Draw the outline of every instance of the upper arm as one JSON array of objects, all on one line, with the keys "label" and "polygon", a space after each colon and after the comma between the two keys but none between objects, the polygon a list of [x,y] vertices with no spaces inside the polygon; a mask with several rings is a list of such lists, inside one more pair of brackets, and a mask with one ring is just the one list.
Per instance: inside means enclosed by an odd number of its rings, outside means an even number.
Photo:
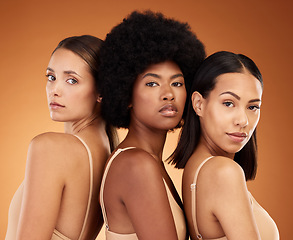
[{"label": "upper arm", "polygon": [[17,233],[17,239],[50,239],[56,224],[61,200],[62,193],[64,186],[64,178],[62,173],[65,168],[62,164],[62,159],[66,155],[59,145],[55,143],[49,134],[44,134],[38,136],[31,141],[28,152],[25,176],[23,197],[22,202],[20,216]]},{"label": "upper arm", "polygon": [[128,168],[125,172],[123,188],[125,190],[122,196],[122,200],[126,208],[136,233],[139,239],[169,239],[177,239],[177,235],[175,226],[166,190],[160,170],[158,162],[147,153],[133,154],[128,163]]},{"label": "upper arm", "polygon": [[220,159],[216,164],[212,181],[212,210],[213,213],[219,221],[228,239],[235,239],[239,240],[244,239],[260,239],[256,223],[253,215],[252,208],[247,189],[244,173],[241,167],[234,161],[224,159]]}]

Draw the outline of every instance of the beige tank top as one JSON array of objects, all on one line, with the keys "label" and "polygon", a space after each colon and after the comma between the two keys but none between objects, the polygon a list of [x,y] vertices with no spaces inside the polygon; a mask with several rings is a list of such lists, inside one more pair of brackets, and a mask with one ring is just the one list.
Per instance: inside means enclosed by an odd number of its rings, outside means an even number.
[{"label": "beige tank top", "polygon": [[[12,240],[16,239],[16,234],[18,222],[19,220],[20,208],[23,196],[23,186],[24,188],[23,182],[19,187],[14,196],[11,202],[9,210],[8,223],[7,233],[6,236],[5,240]],[[83,144],[85,147],[88,153],[89,158],[90,174],[90,184],[89,188],[90,188],[87,207],[86,214],[84,220],[84,221],[80,235],[78,239],[78,240],[82,239],[83,234],[85,229],[88,217],[92,195],[93,185],[93,162],[91,153],[89,148],[85,142],[79,137],[75,135]],[[71,240],[71,239],[67,237],[58,231],[59,230],[54,229],[53,236],[52,234],[51,240]]]},{"label": "beige tank top", "polygon": [[[253,211],[260,235],[262,240],[279,240],[279,232],[277,227],[275,223],[268,213],[259,205],[253,197],[249,191]],[[199,232],[197,225],[196,216],[196,184],[198,175],[200,170],[205,163],[213,157],[214,156],[211,156],[203,161],[199,166],[195,173],[194,180],[190,187],[191,189],[191,196],[192,200],[191,203],[192,219],[195,232],[198,240],[204,240]],[[213,239],[207,239],[210,240],[227,240],[227,239],[224,235],[224,237]]]},{"label": "beige tank top", "polygon": [[[111,231],[108,224],[106,212],[103,199],[105,180],[111,164],[118,154],[129,149],[135,148],[133,147],[129,147],[127,148],[121,149],[117,149],[117,151],[113,154],[106,167],[105,170],[102,181],[101,185],[100,196],[100,200],[103,216],[106,226],[106,230],[105,234],[106,236],[106,240],[138,240],[136,233],[124,234],[116,233]],[[177,203],[167,185],[164,179],[164,182],[166,189],[170,205],[174,220],[176,228],[177,234],[179,240],[185,240],[186,238],[186,224],[184,215],[183,211]]]}]

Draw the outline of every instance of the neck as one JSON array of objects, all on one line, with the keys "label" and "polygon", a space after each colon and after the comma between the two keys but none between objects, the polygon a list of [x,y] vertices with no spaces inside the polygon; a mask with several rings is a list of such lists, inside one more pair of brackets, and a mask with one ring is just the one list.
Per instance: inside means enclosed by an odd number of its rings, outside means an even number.
[{"label": "neck", "polygon": [[163,148],[165,143],[167,132],[167,130],[150,129],[150,128],[143,127],[139,127],[130,125],[128,133],[126,137],[120,145],[122,146],[120,147],[132,146],[143,149],[144,150],[151,154],[153,157],[159,161],[163,160],[162,159]]},{"label": "neck", "polygon": [[81,132],[85,129],[90,126],[102,124],[104,124],[104,122],[101,118],[101,117],[96,114],[94,114],[89,117],[81,120],[72,122],[68,122],[64,123],[64,129],[65,133],[73,134],[73,135],[77,134]]},{"label": "neck", "polygon": [[235,153],[230,153],[226,152],[222,149],[217,146],[209,141],[209,139],[208,139],[203,136],[201,136],[197,149],[200,149],[208,153],[213,156],[222,156],[227,157],[233,159],[234,159]]}]

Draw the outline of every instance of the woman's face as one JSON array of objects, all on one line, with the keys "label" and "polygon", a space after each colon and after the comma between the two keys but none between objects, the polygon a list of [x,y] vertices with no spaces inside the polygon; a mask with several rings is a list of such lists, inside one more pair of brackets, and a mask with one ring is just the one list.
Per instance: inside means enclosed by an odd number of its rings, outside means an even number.
[{"label": "woman's face", "polygon": [[47,97],[50,114],[51,118],[55,121],[68,122],[75,121],[79,121],[92,115],[96,106],[97,96],[95,89],[95,82],[93,77],[91,74],[90,69],[86,62],[76,54],[69,50],[61,48],[56,50],[50,59],[46,73],[48,79],[46,87]]},{"label": "woman's face", "polygon": [[224,153],[234,154],[242,149],[249,140],[257,125],[260,117],[260,109],[262,93],[262,87],[260,81],[248,72],[246,71],[243,73],[228,73],[217,76],[215,88],[212,90],[207,98],[203,100],[201,107],[200,120],[203,136],[210,148],[214,150],[216,155],[218,151],[222,154]]},{"label": "woman's face", "polygon": [[150,65],[143,73],[138,76],[134,85],[133,92],[132,102],[130,106],[131,108],[131,124],[135,123],[141,126],[162,130],[168,130],[177,126],[181,119],[184,109],[186,98],[186,92],[183,75],[178,65],[170,61]]}]

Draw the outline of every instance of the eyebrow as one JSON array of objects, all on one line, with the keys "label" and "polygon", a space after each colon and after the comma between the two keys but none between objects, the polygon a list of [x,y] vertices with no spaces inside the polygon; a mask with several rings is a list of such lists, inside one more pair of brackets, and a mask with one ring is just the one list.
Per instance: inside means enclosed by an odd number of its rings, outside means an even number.
[{"label": "eyebrow", "polygon": [[54,72],[54,70],[49,67],[47,67],[47,71],[51,71]]},{"label": "eyebrow", "polygon": [[65,74],[73,74],[78,76],[81,77],[81,76],[74,71],[70,70],[64,71]]},{"label": "eyebrow", "polygon": [[[160,75],[153,73],[146,73],[142,78],[148,77],[149,76],[160,79],[162,77]],[[174,79],[180,77],[184,77],[182,73],[178,73],[178,74],[173,75],[172,74],[171,79]]]},{"label": "eyebrow", "polygon": [[[227,91],[222,93],[218,96],[220,96],[225,94],[229,94],[236,98],[238,100],[242,99],[240,98],[241,97],[236,94],[230,91]],[[261,102],[261,100],[259,99],[252,99],[248,101],[250,102],[248,103],[257,102]]]},{"label": "eyebrow", "polygon": [[[64,71],[65,74],[73,74],[78,76],[82,78],[81,76],[74,71],[70,70]],[[53,68],[48,67],[47,70],[48,71],[56,72],[52,69]]]}]

